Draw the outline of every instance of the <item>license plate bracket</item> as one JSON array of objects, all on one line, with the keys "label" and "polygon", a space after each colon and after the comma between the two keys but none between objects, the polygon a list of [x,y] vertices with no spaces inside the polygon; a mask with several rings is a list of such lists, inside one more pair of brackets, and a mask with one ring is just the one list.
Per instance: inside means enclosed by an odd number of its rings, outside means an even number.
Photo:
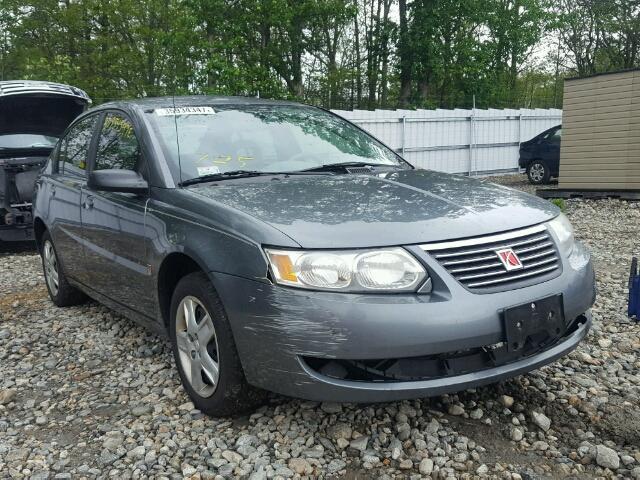
[{"label": "license plate bracket", "polygon": [[529,336],[536,334],[546,334],[552,338],[560,336],[566,328],[563,305],[562,295],[559,294],[505,309],[503,315],[508,352],[519,351],[523,349]]}]

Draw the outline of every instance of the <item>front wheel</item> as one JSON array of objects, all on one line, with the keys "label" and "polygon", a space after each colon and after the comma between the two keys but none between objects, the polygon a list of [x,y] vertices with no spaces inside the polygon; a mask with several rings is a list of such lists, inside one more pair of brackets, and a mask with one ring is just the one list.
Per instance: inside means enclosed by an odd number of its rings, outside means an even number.
[{"label": "front wheel", "polygon": [[528,165],[527,169],[527,173],[528,179],[530,183],[536,185],[545,184],[549,183],[551,175],[550,169],[548,167],[543,161],[538,160],[534,160]]},{"label": "front wheel", "polygon": [[264,392],[251,386],[246,382],[229,323],[221,301],[206,275],[202,273],[192,273],[180,280],[172,296],[170,333],[175,360],[184,387],[196,407],[203,412],[212,416],[221,416],[235,414],[259,405],[264,400]]}]

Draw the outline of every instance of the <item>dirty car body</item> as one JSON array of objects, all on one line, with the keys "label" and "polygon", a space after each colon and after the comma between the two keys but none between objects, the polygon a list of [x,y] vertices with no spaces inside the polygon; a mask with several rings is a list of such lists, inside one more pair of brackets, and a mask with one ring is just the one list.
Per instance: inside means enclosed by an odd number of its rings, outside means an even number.
[{"label": "dirty car body", "polygon": [[[40,179],[35,206],[35,228],[39,239],[49,232],[70,283],[90,296],[159,331],[171,330],[171,297],[181,277],[196,269],[204,274],[222,303],[246,381],[255,387],[312,400],[372,402],[429,396],[486,384],[535,369],[573,350],[587,333],[591,322],[589,311],[595,299],[594,274],[589,253],[573,236],[567,221],[554,205],[532,196],[486,182],[413,168],[385,146],[344,120],[316,108],[268,100],[210,97],[183,97],[106,104],[83,115],[69,129],[85,121],[86,171],[73,172],[72,178],[60,171],[59,152],[54,152]],[[126,119],[137,139],[140,155],[134,168],[142,187],[125,192],[98,190],[92,180],[100,153],[100,134],[108,114]],[[337,131],[339,158],[353,160],[356,151],[372,152],[380,160],[329,166],[333,153],[304,152],[328,137]],[[307,143],[285,138],[294,123]],[[218,122],[215,129],[196,132],[206,122]],[[348,143],[357,136],[357,147]]]},{"label": "dirty car body", "polygon": [[74,118],[85,110],[90,100],[85,92],[77,88],[56,83],[36,81],[1,81],[0,86],[0,241],[20,241],[33,240],[32,230],[31,203],[35,179],[55,145],[59,137]]}]

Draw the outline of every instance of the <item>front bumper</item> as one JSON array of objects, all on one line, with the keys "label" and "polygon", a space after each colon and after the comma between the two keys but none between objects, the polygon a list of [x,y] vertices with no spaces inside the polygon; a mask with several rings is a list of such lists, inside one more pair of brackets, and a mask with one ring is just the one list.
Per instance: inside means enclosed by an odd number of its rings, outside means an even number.
[{"label": "front bumper", "polygon": [[[478,386],[521,374],[551,362],[574,349],[586,335],[591,325],[589,310],[595,299],[595,280],[589,253],[578,242],[571,255],[563,260],[562,274],[550,280],[524,288],[488,294],[476,294],[465,289],[428,255],[417,248],[408,248],[428,267],[436,286],[431,294],[363,295],[298,290],[211,272],[212,279],[225,305],[245,373],[249,382],[259,387],[287,395],[313,400],[372,402],[431,396]],[[492,346],[505,340],[501,309],[562,293],[567,329],[555,343],[547,345],[538,352],[506,363],[472,372],[411,381],[351,381],[324,375],[310,367],[305,358],[353,360],[421,357]]]}]

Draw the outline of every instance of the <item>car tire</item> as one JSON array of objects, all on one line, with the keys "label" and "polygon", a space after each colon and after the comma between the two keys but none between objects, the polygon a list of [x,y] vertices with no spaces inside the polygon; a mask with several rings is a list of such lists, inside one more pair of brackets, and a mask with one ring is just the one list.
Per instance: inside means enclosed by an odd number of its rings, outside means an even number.
[{"label": "car tire", "polygon": [[81,291],[70,285],[64,272],[63,266],[59,259],[54,243],[48,231],[45,231],[40,243],[41,247],[40,250],[46,286],[50,297],[52,301],[56,306],[61,307],[73,306],[83,303],[88,298]]},{"label": "car tire", "polygon": [[550,180],[551,176],[551,172],[549,168],[545,162],[540,160],[532,160],[527,167],[527,176],[530,183],[536,185],[544,184],[548,184]]},{"label": "car tire", "polygon": [[210,416],[225,416],[240,413],[258,406],[265,400],[266,392],[249,385],[246,381],[234,340],[231,328],[223,305],[207,276],[200,271],[183,277],[177,285],[172,296],[170,324],[170,336],[175,360],[182,383],[197,409]]}]

